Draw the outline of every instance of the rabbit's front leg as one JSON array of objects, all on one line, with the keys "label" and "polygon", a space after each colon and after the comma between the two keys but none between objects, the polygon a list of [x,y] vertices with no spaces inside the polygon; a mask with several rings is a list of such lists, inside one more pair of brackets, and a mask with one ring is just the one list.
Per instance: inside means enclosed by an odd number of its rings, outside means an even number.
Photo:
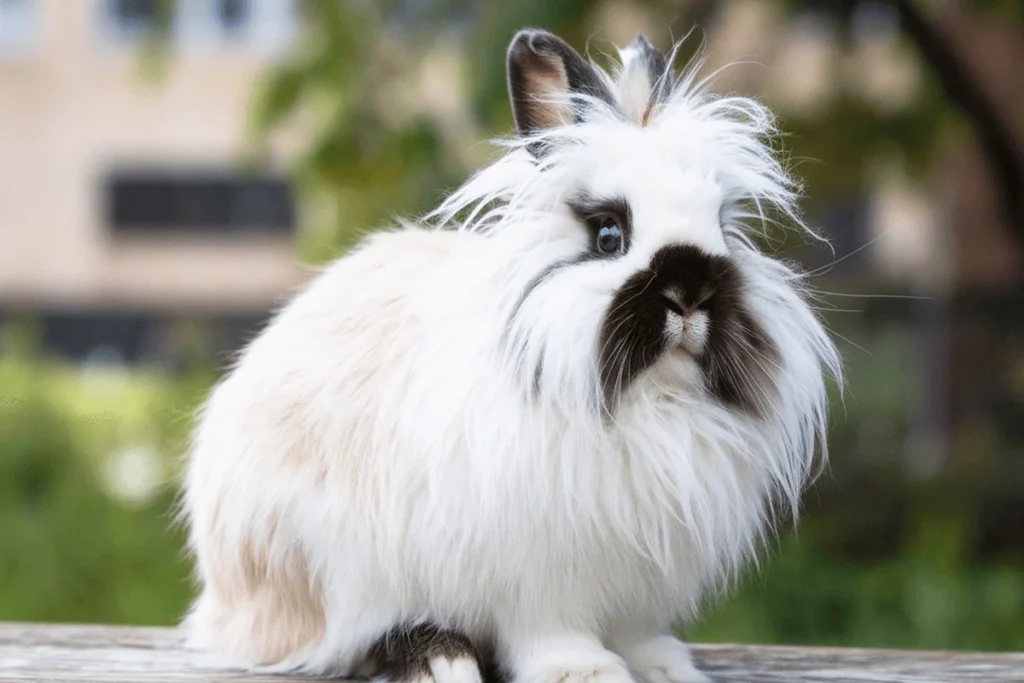
[{"label": "rabbit's front leg", "polygon": [[689,647],[684,643],[673,636],[656,632],[646,634],[641,630],[632,631],[632,627],[613,637],[610,644],[611,648],[625,659],[630,669],[642,683],[711,683],[711,679],[694,666]]},{"label": "rabbit's front leg", "polygon": [[584,633],[553,633],[542,634],[535,633],[521,638],[506,638],[502,648],[505,669],[511,673],[511,680],[515,683],[635,683],[625,663],[619,656],[605,648],[597,636]]}]

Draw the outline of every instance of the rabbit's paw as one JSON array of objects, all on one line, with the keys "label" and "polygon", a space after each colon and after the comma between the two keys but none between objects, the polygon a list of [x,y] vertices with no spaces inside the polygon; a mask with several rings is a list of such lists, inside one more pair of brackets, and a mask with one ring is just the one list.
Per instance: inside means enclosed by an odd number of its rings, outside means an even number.
[{"label": "rabbit's paw", "polygon": [[642,641],[620,650],[620,654],[626,659],[630,668],[643,683],[711,683],[711,679],[694,666],[689,649],[686,644],[671,636],[665,635]]},{"label": "rabbit's paw", "polygon": [[595,664],[569,667],[553,667],[549,669],[537,672],[529,678],[520,679],[525,683],[635,683],[625,667]]},{"label": "rabbit's paw", "polygon": [[456,631],[444,630],[431,624],[417,624],[397,627],[386,634],[371,649],[371,663],[375,673],[374,680],[392,683],[482,683],[480,658],[477,650],[465,634]]},{"label": "rabbit's paw", "polygon": [[514,680],[518,683],[636,683],[622,659],[602,646],[597,640],[586,637],[554,637],[536,641],[527,647],[520,650],[513,667],[516,673]]},{"label": "rabbit's paw", "polygon": [[421,683],[483,683],[479,665],[475,658],[462,655],[452,658],[446,655],[439,655],[429,660],[428,665],[429,672],[415,679]]}]

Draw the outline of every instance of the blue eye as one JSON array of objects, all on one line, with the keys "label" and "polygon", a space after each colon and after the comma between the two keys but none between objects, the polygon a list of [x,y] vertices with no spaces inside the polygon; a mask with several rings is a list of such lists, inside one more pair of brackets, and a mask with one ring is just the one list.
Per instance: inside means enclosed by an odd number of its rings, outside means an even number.
[{"label": "blue eye", "polygon": [[615,223],[610,223],[601,227],[597,233],[596,242],[597,250],[603,254],[616,254],[621,252],[623,244],[623,236],[620,227]]}]

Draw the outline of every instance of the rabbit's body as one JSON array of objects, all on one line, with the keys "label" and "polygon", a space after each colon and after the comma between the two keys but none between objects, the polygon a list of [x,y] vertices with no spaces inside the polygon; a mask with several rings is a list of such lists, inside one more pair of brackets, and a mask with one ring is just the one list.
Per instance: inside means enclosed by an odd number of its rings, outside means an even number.
[{"label": "rabbit's body", "polygon": [[[467,641],[495,656],[505,672],[532,683],[630,678],[621,658],[646,683],[697,681],[684,645],[663,634],[752,555],[766,529],[774,500],[794,506],[809,469],[824,413],[822,363],[835,363],[832,348],[787,268],[758,253],[738,232],[715,226],[731,181],[725,168],[702,168],[698,150],[690,161],[650,176],[632,156],[645,145],[662,155],[664,144],[623,128],[590,159],[578,148],[545,178],[559,181],[529,186],[537,165],[525,148],[515,151],[474,182],[510,186],[531,205],[477,231],[440,231],[411,227],[377,235],[332,265],[280,313],[212,394],[203,413],[191,455],[184,502],[204,589],[188,622],[196,639],[247,665],[435,679],[439,683],[471,683],[480,677]],[[615,241],[618,257],[596,263],[579,223],[593,197],[628,197],[629,244]],[[410,628],[428,629],[415,656],[427,664],[397,674],[374,655],[388,638],[413,643]],[[601,159],[613,159],[611,175],[590,172]],[[449,207],[471,204],[472,182]],[[560,184],[576,185],[571,203]],[[687,298],[710,283],[700,302]],[[741,154],[719,146],[709,153]]]}]

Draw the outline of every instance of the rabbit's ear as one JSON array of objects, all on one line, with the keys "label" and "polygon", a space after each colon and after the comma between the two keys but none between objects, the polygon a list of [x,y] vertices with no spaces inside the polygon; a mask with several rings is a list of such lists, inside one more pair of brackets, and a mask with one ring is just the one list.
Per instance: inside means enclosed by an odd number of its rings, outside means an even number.
[{"label": "rabbit's ear", "polygon": [[614,105],[614,98],[595,69],[561,38],[542,30],[522,30],[512,39],[507,56],[507,73],[509,94],[517,131],[522,134],[573,123],[579,119],[579,103],[572,100],[572,95],[582,95],[597,98]]},{"label": "rabbit's ear", "polygon": [[659,50],[641,33],[627,47],[620,50],[622,61],[622,70],[619,80],[621,107],[626,118],[641,125],[646,125],[655,107],[671,95],[674,80],[666,56]]}]

